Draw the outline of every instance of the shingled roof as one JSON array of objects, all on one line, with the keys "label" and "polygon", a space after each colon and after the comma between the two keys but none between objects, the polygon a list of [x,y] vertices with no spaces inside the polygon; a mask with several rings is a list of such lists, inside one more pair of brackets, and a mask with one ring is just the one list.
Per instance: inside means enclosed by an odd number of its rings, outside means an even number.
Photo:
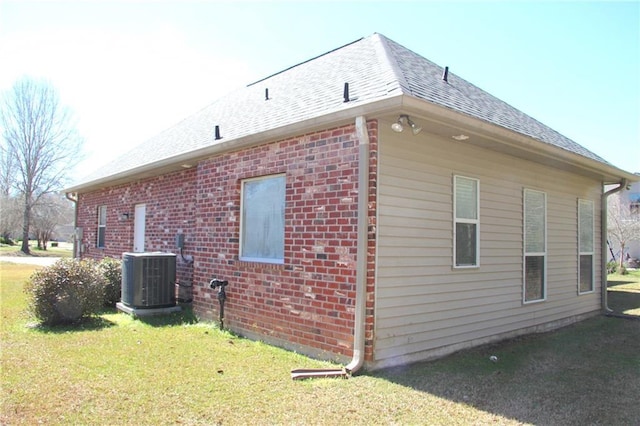
[{"label": "shingled roof", "polygon": [[[447,83],[442,80],[443,68],[380,34],[374,34],[292,67],[226,95],[174,126],[141,144],[126,154],[82,180],[76,188],[99,181],[106,182],[111,177],[133,174],[138,169],[179,158],[215,145],[270,131],[299,122],[311,122],[320,117],[364,106],[395,97],[410,96],[510,130],[539,141],[607,165],[605,160],[573,141],[452,73],[448,73]],[[349,102],[344,102],[343,89],[345,83],[349,83]],[[219,126],[221,139],[215,140],[214,126]]]}]

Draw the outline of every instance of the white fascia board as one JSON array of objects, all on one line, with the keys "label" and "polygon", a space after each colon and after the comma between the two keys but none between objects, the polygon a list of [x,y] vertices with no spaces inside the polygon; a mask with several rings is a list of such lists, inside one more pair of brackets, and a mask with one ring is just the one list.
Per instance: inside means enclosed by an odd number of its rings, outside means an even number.
[{"label": "white fascia board", "polygon": [[378,116],[400,110],[404,95],[400,94],[396,96],[360,104],[345,108],[338,111],[301,121],[288,125],[249,135],[239,138],[219,141],[203,148],[150,163],[115,174],[66,188],[63,192],[70,193],[79,193],[124,183],[182,169],[181,164],[193,163],[214,155],[229,151],[235,150],[303,134],[350,123],[354,123],[357,116]]}]

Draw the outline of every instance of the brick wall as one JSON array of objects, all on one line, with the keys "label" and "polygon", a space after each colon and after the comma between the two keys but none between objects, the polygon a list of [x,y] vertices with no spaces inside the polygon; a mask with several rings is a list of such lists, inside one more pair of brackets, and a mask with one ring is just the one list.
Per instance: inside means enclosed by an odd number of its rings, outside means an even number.
[{"label": "brick wall", "polygon": [[[218,320],[219,304],[214,290],[209,289],[208,283],[213,277],[229,280],[225,310],[225,326],[237,332],[308,352],[348,356],[352,355],[356,277],[358,182],[358,144],[353,124],[212,157],[200,162],[196,168],[80,195],[78,226],[84,227],[85,256],[95,258],[110,256],[118,257],[133,248],[133,219],[119,220],[120,213],[128,211],[133,218],[134,204],[145,203],[147,210],[145,250],[175,251],[175,233],[185,232],[185,255],[194,256],[193,270],[178,259],[178,279],[193,281],[194,311],[205,320]],[[284,265],[239,261],[241,183],[244,179],[283,173],[286,177],[285,238]],[[370,147],[369,242],[367,288],[366,353],[368,360],[372,357],[373,324],[375,236],[375,204],[377,164],[377,122],[369,122]],[[96,249],[97,205],[108,205],[106,248]]]},{"label": "brick wall", "polygon": [[[358,169],[358,148],[354,126],[350,125],[214,157],[200,163],[198,168],[197,219],[195,277],[195,309],[208,318],[217,319],[219,305],[215,293],[205,285],[213,277],[229,280],[224,323],[241,334],[264,336],[273,342],[286,342],[289,347],[300,346],[347,356],[352,355],[357,241]],[[286,174],[285,247],[283,266],[239,261],[241,183],[243,179],[274,174]],[[375,133],[376,123],[370,123],[370,133]]]},{"label": "brick wall", "polygon": [[[178,232],[185,232],[188,242],[195,211],[195,182],[196,172],[195,168],[157,177],[120,185],[89,193],[79,195],[78,208],[78,226],[83,228],[83,257],[97,259],[108,257],[121,258],[122,252],[133,252],[134,222],[134,210],[136,204],[146,204],[145,251],[159,251],[176,253],[175,237]],[[97,208],[101,205],[107,205],[107,216],[104,248],[96,248],[98,223]],[[177,266],[177,278],[182,281],[192,281],[192,266],[185,262],[178,255]],[[128,213],[130,218],[124,219],[120,216],[124,213]],[[193,248],[186,244],[185,253]]]}]

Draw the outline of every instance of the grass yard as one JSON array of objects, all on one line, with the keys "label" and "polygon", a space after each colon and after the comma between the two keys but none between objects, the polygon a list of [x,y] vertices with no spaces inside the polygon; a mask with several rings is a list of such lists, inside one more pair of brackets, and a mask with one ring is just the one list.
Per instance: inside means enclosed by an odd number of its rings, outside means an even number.
[{"label": "grass yard", "polygon": [[[1,267],[1,405],[0,424],[127,424],[146,425],[169,424],[255,424],[422,424],[447,425],[488,424],[637,425],[640,413],[640,321],[599,316],[552,333],[526,337],[455,354],[440,360],[358,375],[347,380],[335,379],[290,380],[289,369],[328,367],[328,363],[311,360],[300,355],[219,331],[214,324],[198,322],[189,312],[168,317],[140,320],[109,311],[77,328],[29,328],[22,285],[35,267],[2,263]],[[489,355],[497,355],[498,363],[489,362]]]},{"label": "grass yard", "polygon": [[[42,250],[37,248],[37,241],[30,241],[29,243],[31,255],[29,256],[38,257],[63,257],[68,258],[72,257],[73,244],[64,242],[59,242],[57,247],[52,247],[51,241],[47,245],[47,250]],[[20,251],[21,246],[19,242],[15,246],[4,245],[0,245],[0,256],[28,256]]]},{"label": "grass yard", "polygon": [[617,313],[628,315],[640,316],[640,269],[633,271],[629,271],[627,275],[612,274],[608,276],[608,301],[609,307]]}]

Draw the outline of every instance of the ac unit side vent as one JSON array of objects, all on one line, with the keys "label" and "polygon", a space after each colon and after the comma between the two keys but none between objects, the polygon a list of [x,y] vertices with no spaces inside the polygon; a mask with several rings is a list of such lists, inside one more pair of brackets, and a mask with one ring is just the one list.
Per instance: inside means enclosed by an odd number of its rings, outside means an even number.
[{"label": "ac unit side vent", "polygon": [[176,255],[171,253],[124,253],[122,263],[122,303],[129,307],[136,308],[158,308],[176,306],[175,293],[176,271]]}]

